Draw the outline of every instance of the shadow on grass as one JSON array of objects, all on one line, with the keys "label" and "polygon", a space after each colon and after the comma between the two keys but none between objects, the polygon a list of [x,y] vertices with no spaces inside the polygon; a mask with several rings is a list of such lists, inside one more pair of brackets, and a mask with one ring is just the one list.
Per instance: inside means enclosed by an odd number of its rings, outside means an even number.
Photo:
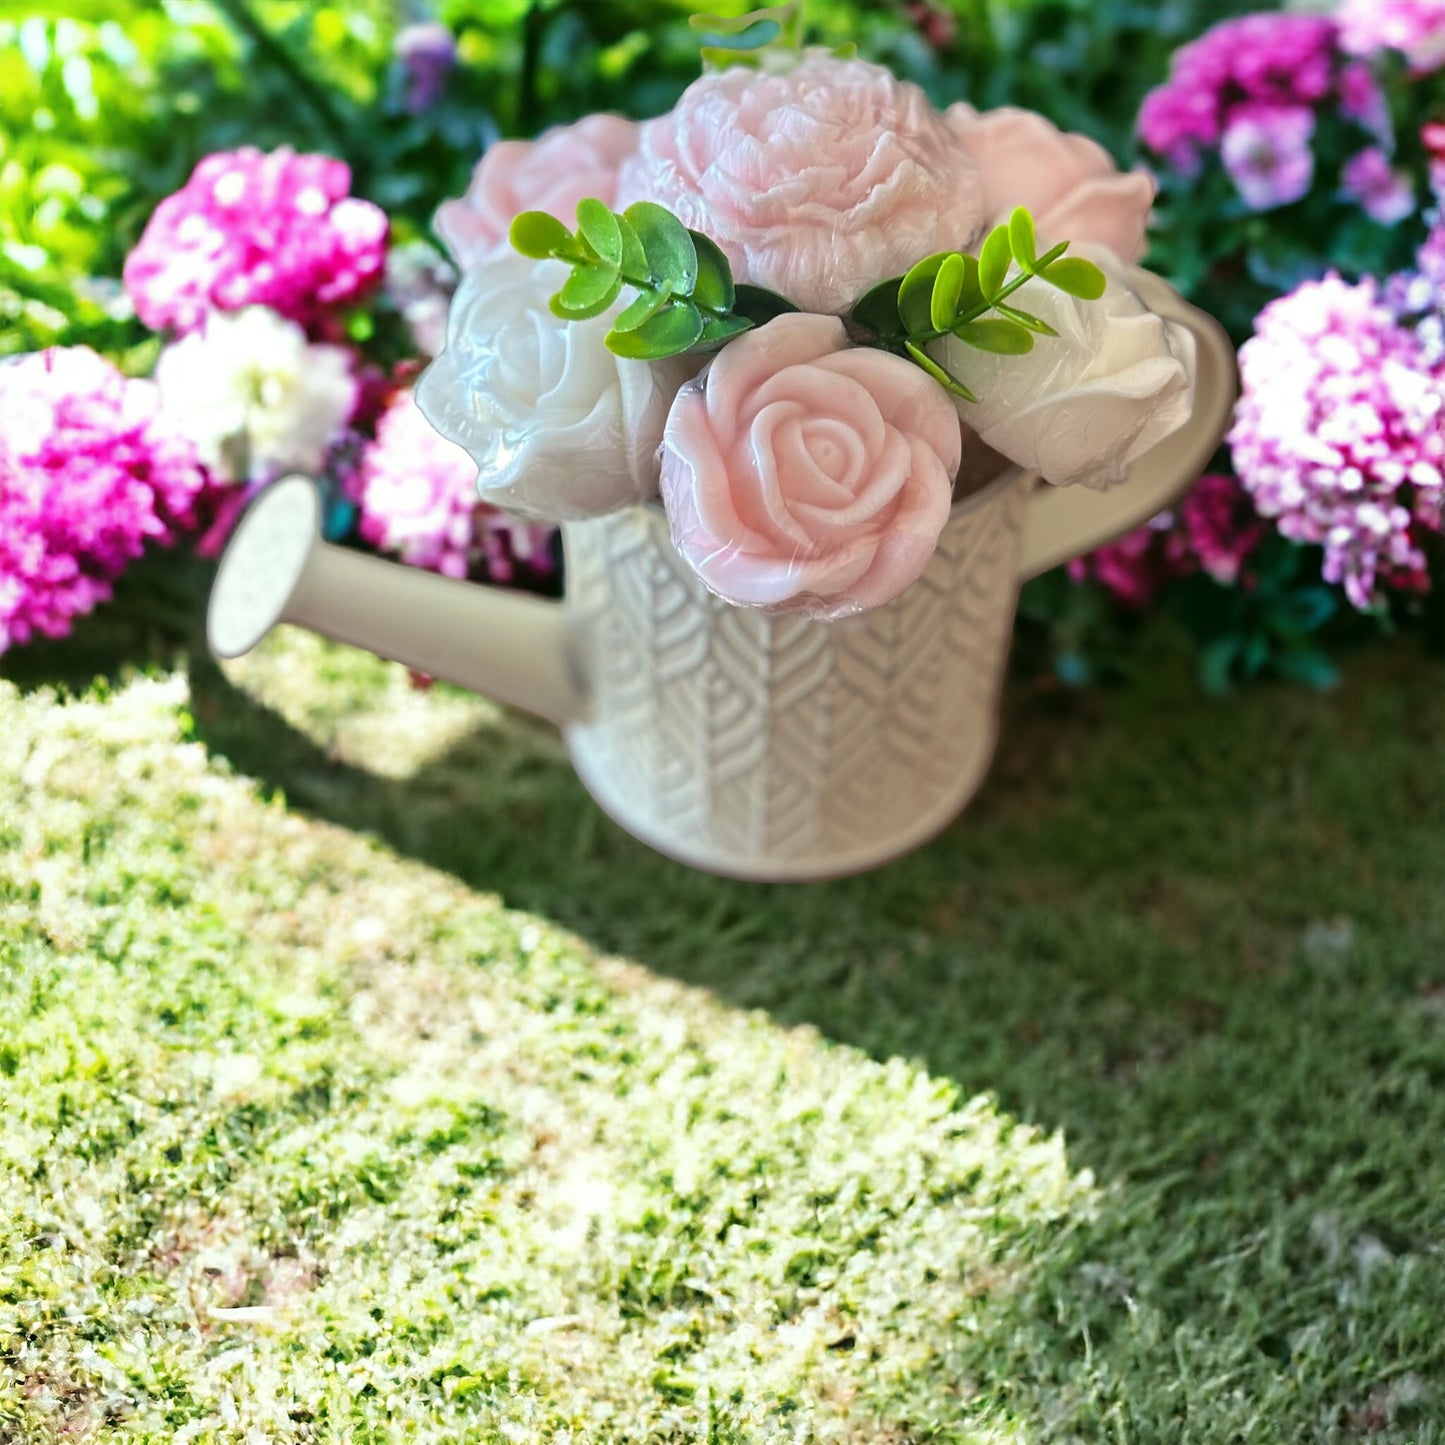
[{"label": "shadow on grass", "polygon": [[[993,1091],[1010,1114],[1067,1134],[1071,1162],[1110,1182],[1108,1205],[1020,1294],[1018,1329],[998,1333],[997,1385],[1072,1399],[1090,1440],[1132,1399],[1179,1412],[1135,1421],[1119,1438],[1168,1439],[1223,1379],[1277,1430],[1256,1439],[1355,1438],[1355,1420],[1409,1421],[1445,1400],[1445,1026],[1445,674],[1406,641],[1357,656],[1336,694],[1263,686],[1224,703],[1201,700],[1187,679],[1167,672],[1120,693],[1060,693],[1011,683],[999,753],[983,791],[956,825],[911,857],[863,877],[812,886],[753,886],[702,876],[645,850],[603,816],[573,776],[553,730],[514,714],[477,730],[403,782],[344,765],[233,685],[194,642],[189,664],[197,734],[209,749],[314,817],[373,833],[397,850],[570,928],[596,946],[875,1055],[913,1057],[966,1092]],[[1381,1396],[1399,1378],[1426,1382],[1419,1395]],[[1189,1439],[1234,1438],[1202,1425]],[[1161,1358],[1177,1388],[1159,1391]]]},{"label": "shadow on grass", "polygon": [[613,952],[877,1054],[915,1056],[968,1089],[997,1089],[1008,1108],[1086,1140],[1120,1165],[1130,1157],[1112,1114],[1137,1073],[1218,1030],[1224,1013],[1273,997],[1307,952],[1354,957],[1367,935],[1385,946],[1445,936],[1432,894],[1441,875],[1445,780],[1436,752],[1445,729],[1440,670],[1403,645],[1362,659],[1341,693],[1265,687],[1226,703],[1204,701],[1179,677],[1130,694],[1057,693],[1012,686],[998,755],[986,786],[962,819],[914,856],[863,877],[816,885],[747,885],[697,874],[638,845],[601,814],[572,774],[554,731],[518,715],[476,732],[413,777],[396,782],[337,762],[283,720],[233,686],[203,652],[191,654],[197,732],[211,749],[319,818],[373,832],[389,844],[517,907],[560,921],[604,952]]},{"label": "shadow on grass", "polygon": [[[553,730],[514,715],[477,731],[405,782],[346,768],[233,687],[207,659],[191,664],[197,729],[207,745],[314,815],[360,829],[521,909],[560,921],[596,946],[881,1057],[905,1055],[1042,1128],[1065,1130],[1072,1163],[1110,1182],[1109,1204],[1020,1294],[1016,1327],[995,1330],[995,1387],[1034,1414],[1042,1397],[1072,1399],[1086,1439],[1135,1400],[1166,1412],[1134,1423],[1138,1439],[1226,1439],[1211,1426],[1180,1436],[1179,1424],[1227,1376],[1279,1431],[1256,1438],[1354,1438],[1353,1420],[1411,1421],[1445,1394],[1445,1348],[1436,1307],[1445,1294],[1445,1039],[1437,1014],[1445,988],[1445,676],[1405,642],[1360,656],[1335,695],[1264,686],[1227,702],[1204,701],[1182,675],[1116,693],[1052,693],[1012,683],[992,776],[965,816],[925,849],[869,876],[810,886],[754,886],[698,875],[639,846],[602,815],[573,776]],[[1371,1294],[1353,1272],[1372,1248],[1403,1263],[1398,1292]],[[1387,1395],[1398,1379],[1430,1381],[1415,1404]],[[1162,1351],[1177,1382],[1174,1394],[1157,1389]]]}]

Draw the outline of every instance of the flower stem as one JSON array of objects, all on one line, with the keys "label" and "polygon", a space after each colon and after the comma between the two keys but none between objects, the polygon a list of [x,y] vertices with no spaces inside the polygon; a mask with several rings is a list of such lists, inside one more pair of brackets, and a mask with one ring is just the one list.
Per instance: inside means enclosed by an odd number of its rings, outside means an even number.
[{"label": "flower stem", "polygon": [[1034,278],[1033,273],[1025,272],[1006,285],[990,300],[983,301],[957,317],[950,327],[912,333],[905,339],[922,344],[952,333],[956,328],[976,320],[985,315],[1023,286],[1028,281]]}]

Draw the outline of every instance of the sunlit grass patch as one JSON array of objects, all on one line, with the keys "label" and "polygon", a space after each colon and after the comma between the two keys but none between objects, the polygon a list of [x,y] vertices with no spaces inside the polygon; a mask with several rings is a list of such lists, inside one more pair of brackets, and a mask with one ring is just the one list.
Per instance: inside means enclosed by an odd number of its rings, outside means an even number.
[{"label": "sunlit grass patch", "polygon": [[62,704],[44,692],[0,695],[0,1061],[6,1105],[0,1136],[0,1437],[8,1440],[309,1441],[552,1439],[903,1439],[935,1429],[1012,1429],[970,1382],[990,1317],[1097,1199],[1090,1178],[1070,1172],[1061,1145],[902,1062],[879,1062],[591,951],[573,936],[349,831],[297,815],[206,755],[183,678],[171,675]]}]

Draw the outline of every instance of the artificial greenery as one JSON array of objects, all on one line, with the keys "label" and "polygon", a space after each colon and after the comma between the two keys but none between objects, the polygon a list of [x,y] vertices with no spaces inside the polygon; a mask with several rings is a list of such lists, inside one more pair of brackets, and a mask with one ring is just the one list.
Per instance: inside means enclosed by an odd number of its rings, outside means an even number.
[{"label": "artificial greenery", "polygon": [[710,238],[688,228],[663,206],[642,200],[617,213],[593,197],[579,202],[577,232],[543,211],[522,212],[511,225],[511,243],[523,255],[537,259],[553,257],[570,265],[571,273],[551,301],[552,312],[565,322],[595,318],[614,304],[625,285],[637,294],[614,320],[605,342],[615,354],[632,359],[653,360],[716,347],[744,331],[794,307],[783,298],[761,288],[736,286],[726,257]]},{"label": "artificial greenery", "polygon": [[[919,262],[903,276],[890,279],[873,288],[854,306],[850,319],[870,330],[877,345],[910,357],[950,391],[970,402],[979,398],[925,351],[926,344],[951,334],[975,349],[1008,355],[1030,352],[1036,335],[1058,336],[1044,320],[1007,302],[1030,279],[1038,279],[1081,299],[1097,299],[1105,291],[1106,279],[1098,267],[1083,258],[1064,257],[1070,243],[1062,241],[1037,257],[1034,218],[1021,206],[987,235],[977,258],[960,251],[938,252]],[[1018,274],[1009,280],[1010,265],[1018,267]]]},{"label": "artificial greenery", "polygon": [[[615,354],[632,359],[655,360],[716,347],[796,306],[766,288],[736,285],[726,256],[708,236],[688,228],[664,206],[643,200],[617,213],[594,197],[578,203],[576,232],[545,211],[522,212],[510,226],[512,247],[528,258],[561,260],[571,272],[551,300],[551,312],[564,321],[590,320],[612,307],[626,285],[637,294],[616,318],[604,341]],[[938,252],[869,290],[848,317],[864,332],[868,343],[910,358],[952,393],[972,403],[979,397],[924,350],[927,344],[950,334],[976,349],[1009,356],[1029,352],[1036,336],[1057,337],[1046,321],[1008,302],[1023,285],[1035,278],[1082,299],[1098,299],[1107,285],[1101,269],[1085,259],[1065,256],[1067,240],[1036,256],[1035,226],[1029,210],[1019,207],[987,236],[977,257],[961,251]]]}]

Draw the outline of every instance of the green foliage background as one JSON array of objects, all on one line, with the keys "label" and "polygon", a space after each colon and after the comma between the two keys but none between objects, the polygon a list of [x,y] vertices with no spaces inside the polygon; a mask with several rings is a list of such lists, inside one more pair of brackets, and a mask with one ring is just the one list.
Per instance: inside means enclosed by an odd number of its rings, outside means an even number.
[{"label": "green foliage background", "polygon": [[[421,117],[405,113],[392,54],[398,27],[427,16],[401,3],[310,4],[293,0],[28,0],[0,16],[0,353],[82,342],[115,352],[144,343],[141,329],[114,316],[112,283],[155,202],[182,183],[197,159],[209,151],[245,144],[325,150],[350,162],[357,190],[390,210],[402,232],[424,233],[437,202],[460,189],[486,142],[499,135],[525,135],[599,108],[646,116],[665,110],[698,71],[699,34],[687,24],[692,11],[744,14],[747,0],[704,6],[669,0],[443,0],[434,13],[458,33],[462,61],[442,102]],[[1104,141],[1122,161],[1131,158],[1131,126],[1142,93],[1165,74],[1170,51],[1217,19],[1251,7],[1239,0],[1117,0],[946,0],[934,7],[934,40],[953,32],[945,45],[931,43],[913,5],[811,0],[807,12],[813,39],[831,45],[850,43],[924,86],[937,101],[1027,105]]]},{"label": "green foliage background", "polygon": [[[688,23],[693,13],[747,14],[751,0],[435,0],[362,0],[353,4],[261,0],[0,0],[0,357],[53,345],[92,344],[138,375],[149,370],[160,342],[130,317],[117,278],[155,203],[181,185],[201,155],[242,145],[326,151],[349,161],[356,191],[385,207],[400,241],[427,235],[436,205],[462,190],[479,155],[495,138],[527,135],[600,109],[646,117],[665,111],[699,71],[703,36]],[[1143,94],[1166,77],[1173,51],[1223,19],[1271,5],[1258,0],[807,0],[809,41],[857,49],[923,86],[937,104],[1022,105],[1102,141],[1122,165],[1139,163],[1132,130]],[[1406,264],[1424,229],[1420,216],[1396,229],[1377,225],[1342,203],[1330,178],[1348,147],[1323,135],[1321,183],[1298,205],[1248,215],[1218,166],[1194,180],[1164,175],[1148,262],[1243,341],[1264,301],[1328,266],[1380,275]],[[1248,590],[1193,576],[1171,586],[1161,601],[1197,651],[1201,684],[1212,692],[1269,672],[1321,687],[1335,681],[1338,644],[1405,624],[1445,647],[1445,606],[1398,595],[1362,620],[1319,580],[1319,556],[1273,535],[1256,557]],[[1135,623],[1096,586],[1080,587],[1055,572],[1024,591],[1020,656],[1072,682],[1136,671]],[[405,24],[441,19],[458,37],[460,61],[439,101],[418,116],[406,111],[394,40]],[[1445,106],[1434,84],[1392,87],[1402,147],[1418,149],[1419,118]]]}]

